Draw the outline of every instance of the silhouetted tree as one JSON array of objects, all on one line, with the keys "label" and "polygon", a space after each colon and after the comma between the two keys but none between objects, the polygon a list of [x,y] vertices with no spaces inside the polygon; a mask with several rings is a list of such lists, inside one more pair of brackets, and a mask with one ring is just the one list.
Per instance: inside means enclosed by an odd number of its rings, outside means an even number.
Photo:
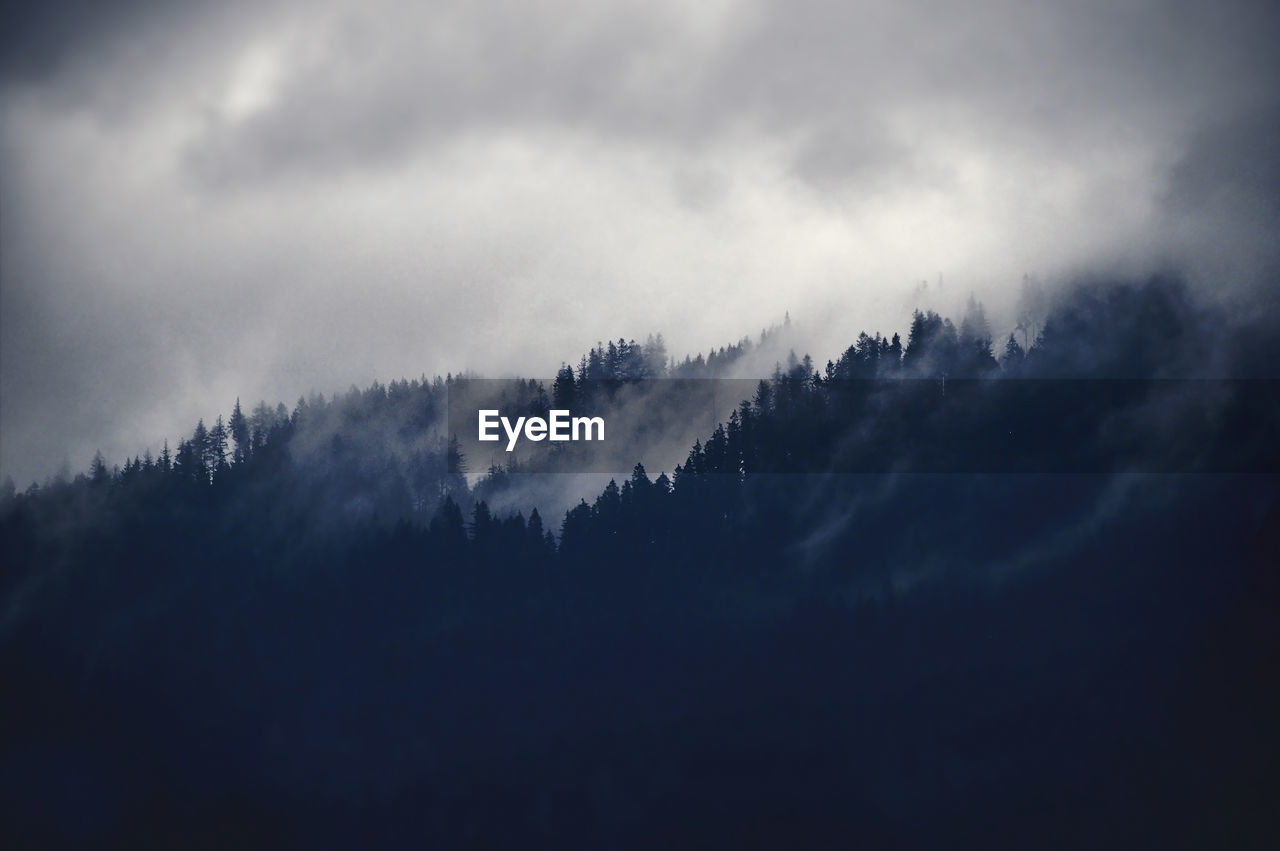
[{"label": "silhouetted tree", "polygon": [[235,464],[240,464],[248,460],[253,449],[248,420],[242,412],[239,398],[237,398],[231,415],[228,424],[229,433],[234,443],[232,459]]},{"label": "silhouetted tree", "polygon": [[566,365],[562,365],[557,374],[553,383],[552,400],[555,408],[563,410],[574,410],[577,398],[576,385],[572,369]]},{"label": "silhouetted tree", "polygon": [[1006,343],[1001,363],[1005,370],[1011,373],[1015,372],[1020,369],[1025,357],[1025,352],[1022,346],[1018,342],[1012,332]]},{"label": "silhouetted tree", "polygon": [[209,430],[206,445],[206,454],[205,463],[210,472],[214,474],[220,474],[227,466],[227,454],[228,434],[221,415],[218,415],[213,428]]},{"label": "silhouetted tree", "polygon": [[100,451],[95,453],[91,463],[89,479],[91,483],[97,486],[105,485],[110,480],[111,476],[104,459]]}]

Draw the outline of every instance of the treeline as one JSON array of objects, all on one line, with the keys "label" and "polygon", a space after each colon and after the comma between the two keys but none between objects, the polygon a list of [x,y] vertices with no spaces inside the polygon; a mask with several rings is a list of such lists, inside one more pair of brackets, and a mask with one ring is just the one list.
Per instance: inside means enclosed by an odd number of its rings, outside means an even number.
[{"label": "treeline", "polygon": [[[725,377],[752,352],[762,350],[775,343],[791,329],[789,313],[782,325],[763,329],[756,342],[745,336],[735,343],[709,349],[706,354],[686,355],[682,361],[668,355],[663,334],[650,335],[643,344],[621,338],[614,342],[598,343],[581,357],[576,367],[562,363],[552,383],[551,400],[557,408],[571,409],[577,404],[591,399],[596,388],[662,378],[683,379],[708,379]],[[535,408],[534,415],[544,415]]]},{"label": "treeline", "polygon": [[[57,514],[56,506],[117,500],[144,512],[149,500],[165,504],[184,499],[202,507],[274,493],[282,503],[306,502],[318,528],[369,522],[388,527],[398,522],[424,528],[448,522],[455,507],[466,514],[471,537],[483,536],[485,526],[472,515],[489,509],[475,497],[503,493],[513,471],[491,468],[472,491],[466,482],[467,461],[446,437],[444,417],[450,387],[469,378],[450,376],[375,383],[328,399],[319,394],[299,398],[293,408],[260,402],[246,415],[238,398],[226,420],[219,415],[210,427],[202,420],[171,450],[167,440],[157,456],[148,451],[112,467],[97,453],[88,471],[69,479],[56,476],[16,494],[12,481],[5,482],[0,509],[6,515],[21,507],[20,517]],[[743,435],[781,434],[800,413],[813,407],[800,399],[844,379],[956,372],[980,359],[984,369],[997,368],[982,306],[973,302],[959,330],[933,312],[915,312],[905,348],[896,333],[891,339],[863,334],[819,375],[807,354],[800,360],[793,354],[730,419],[691,452],[688,463],[652,484],[665,492],[694,472],[747,472],[764,452],[738,446]],[[789,316],[784,325],[762,330],[757,344],[748,339],[679,361],[667,358],[662,335],[651,335],[644,344],[622,340],[598,345],[582,356],[576,369],[563,365],[549,392],[539,381],[516,382],[519,397],[502,400],[505,408],[543,417],[551,406],[573,409],[600,402],[608,388],[659,378],[717,378],[750,352],[774,342],[791,328]],[[1021,370],[1024,355],[1004,359],[1005,370]],[[566,528],[582,523],[581,510],[560,524]],[[271,505],[245,512],[252,515],[270,514]],[[776,422],[774,427],[754,425],[763,418]]]},{"label": "treeline", "polygon": [[[744,511],[730,504],[752,474],[907,469],[925,447],[928,471],[947,471],[948,458],[974,458],[968,469],[998,471],[996,453],[1011,451],[1009,445],[980,439],[1080,416],[1057,410],[1067,401],[1025,393],[962,395],[963,381],[984,378],[1144,378],[1163,375],[1202,376],[1225,361],[1185,287],[1159,278],[1142,286],[1085,288],[1050,315],[1026,350],[1011,333],[998,359],[984,307],[972,298],[958,325],[932,311],[915,311],[906,338],[863,333],[820,372],[809,357],[790,354],[725,421],[692,447],[685,462],[651,482],[640,464],[635,475],[575,508],[554,529],[573,539],[602,537],[584,530],[596,522],[611,536],[619,519],[640,510],[639,526],[652,526],[657,539],[671,531],[661,518],[689,520],[711,506],[720,526]],[[466,515],[467,540],[479,541],[488,533],[486,499],[508,491],[518,470],[491,467],[472,490],[464,477],[468,462],[446,436],[444,419],[449,389],[467,378],[450,376],[378,383],[334,397],[299,398],[293,410],[260,402],[247,416],[237,399],[229,418],[197,423],[190,437],[110,469],[100,454],[74,481],[50,480],[18,494],[7,481],[0,508],[11,524],[39,528],[67,505],[120,503],[145,514],[149,505],[185,500],[202,507],[247,501],[246,516],[269,517],[282,506],[304,505],[315,528],[331,531],[360,524],[452,529],[455,511]],[[563,366],[549,393],[539,381],[517,382],[519,398],[503,400],[515,410],[543,417],[550,406],[578,409],[607,387],[665,377],[717,376],[754,348],[749,339],[682,362],[668,361],[660,334],[641,344],[621,340],[592,348],[574,369]],[[556,547],[540,518],[533,536],[552,553]],[[728,474],[737,481],[732,487],[721,480],[709,494],[704,479]],[[760,347],[789,326],[762,331]],[[496,522],[526,526],[523,513]],[[1030,444],[1020,452],[1046,451],[1045,445]],[[497,552],[487,543],[476,551]]]}]

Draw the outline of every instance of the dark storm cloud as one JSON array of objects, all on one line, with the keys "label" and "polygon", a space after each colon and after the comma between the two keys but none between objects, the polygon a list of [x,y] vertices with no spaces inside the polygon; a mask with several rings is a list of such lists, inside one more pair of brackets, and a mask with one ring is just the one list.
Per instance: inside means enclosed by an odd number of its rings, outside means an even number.
[{"label": "dark storm cloud", "polygon": [[67,65],[97,52],[102,45],[125,38],[147,20],[173,13],[177,7],[198,5],[193,0],[183,3],[158,0],[122,0],[106,3],[89,0],[53,0],[39,3],[13,2],[0,6],[0,26],[4,49],[0,53],[0,75],[7,80],[33,81],[55,75]]},{"label": "dark storm cloud", "polygon": [[1206,277],[1257,278],[1261,262],[1274,257],[1276,14],[1271,4],[1166,2],[1006,3],[657,2],[317,3],[59,3],[6,8],[0,75],[0,432],[0,468],[25,480],[49,472],[65,457],[81,468],[96,447],[116,460],[228,408],[235,395],[291,399],[311,390],[450,369],[550,372],[600,338],[663,330],[677,353],[726,343],[792,312],[814,318],[814,355],[825,358],[861,330],[901,331],[921,279],[945,270],[951,288],[928,293],[940,310],[977,289],[998,321],[1024,271],[1069,272],[1096,264],[1201,261]]}]

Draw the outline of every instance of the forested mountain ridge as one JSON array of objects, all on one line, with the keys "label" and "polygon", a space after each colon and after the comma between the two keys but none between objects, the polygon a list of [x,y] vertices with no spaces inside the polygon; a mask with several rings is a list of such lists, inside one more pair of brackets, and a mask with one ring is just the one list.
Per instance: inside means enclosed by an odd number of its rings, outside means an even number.
[{"label": "forested mountain ridge", "polygon": [[[958,443],[955,434],[901,436],[920,422],[919,396],[942,398],[951,379],[953,398],[968,379],[1133,379],[1166,376],[1210,379],[1240,372],[1256,374],[1257,363],[1223,345],[1178,282],[1156,279],[1143,285],[1083,288],[1044,323],[1027,349],[1010,333],[999,355],[981,304],[972,301],[958,326],[931,311],[915,311],[906,339],[863,333],[822,370],[792,352],[726,420],[692,448],[686,461],[654,484],[665,493],[694,474],[840,471],[872,472],[883,469],[832,457],[844,431],[876,429],[884,433],[865,442],[868,453],[900,470],[913,449],[926,445],[951,447],[973,460],[974,446]],[[306,502],[299,515],[324,528],[332,521],[427,527],[448,498],[470,518],[479,500],[500,491],[511,471],[492,467],[473,489],[462,474],[469,466],[446,435],[445,413],[450,387],[466,376],[373,383],[326,400],[322,394],[299,398],[293,409],[261,402],[246,414],[238,399],[227,419],[198,423],[189,437],[110,469],[99,453],[87,474],[33,484],[20,494],[7,481],[0,511],[37,511],[61,503],[110,500],[139,507],[149,498],[192,498],[204,505],[234,496],[273,493],[272,503],[287,502],[286,493]],[[681,361],[667,358],[661,334],[641,344],[620,340],[592,347],[575,368],[563,365],[550,387],[530,379],[516,403],[533,414],[577,405],[622,382],[721,377],[754,347],[750,339]],[[1027,397],[1012,411],[1009,399],[986,398],[993,420],[968,427],[997,433],[1000,419],[1026,418]],[[1262,469],[1264,447],[1252,446],[1240,463]],[[998,457],[983,457],[968,470],[999,472]],[[938,389],[891,383],[893,379],[938,379]],[[762,331],[759,348],[790,326]],[[644,486],[643,459],[635,459],[640,468],[632,487]],[[983,447],[987,453],[1008,451],[1008,446]],[[945,416],[969,413],[952,406]]]},{"label": "forested mountain ridge", "polygon": [[[1123,848],[1153,837],[1249,840],[1278,834],[1264,802],[1273,782],[1275,691],[1261,675],[1278,644],[1264,616],[1276,604],[1277,506],[1273,386],[1256,328],[1234,329],[1169,280],[1083,288],[1057,306],[1026,348],[1012,335],[998,348],[976,303],[960,323],[917,311],[905,337],[862,334],[822,368],[792,356],[670,472],[652,477],[643,465],[554,521],[535,509],[495,517],[488,499],[520,472],[494,469],[471,487],[440,424],[452,377],[381,384],[334,399],[240,409],[160,454],[6,497],[0,516],[0,662],[15,694],[3,776],[26,787],[24,812],[9,824],[25,844],[134,844],[148,831],[159,846],[203,824],[219,844],[344,845],[373,835],[388,843],[538,845],[689,842],[725,846],[851,835],[873,844],[990,846],[995,822],[1001,839],[1023,845],[1051,829]],[[1143,416],[1107,417],[1105,434],[1072,433],[1089,468],[1000,469],[983,438],[1027,429],[1064,397],[1011,395],[1004,389],[1098,380],[1198,379],[1214,392],[1144,401]],[[548,387],[527,388],[536,405],[662,374],[702,378],[713,359],[672,364],[653,343],[598,346]],[[69,771],[97,809],[71,829],[57,783]],[[1172,802],[1205,818],[1135,824],[1125,812],[1166,810]],[[1224,446],[1207,468],[1160,468],[1161,458],[1204,460],[1186,446]],[[1151,457],[1134,454],[1132,438],[1164,434]],[[1225,742],[1209,743],[1201,731],[1231,720]],[[716,352],[717,371],[748,346]]]},{"label": "forested mountain ridge", "polygon": [[[299,397],[293,408],[261,401],[249,411],[237,399],[229,415],[206,424],[203,418],[172,450],[167,440],[156,454],[149,450],[112,467],[98,452],[88,471],[73,476],[67,471],[32,483],[20,494],[12,480],[6,480],[0,498],[8,506],[44,491],[111,482],[121,485],[167,477],[211,484],[238,467],[240,480],[247,476],[255,458],[268,477],[279,473],[282,456],[317,464],[365,498],[360,503],[384,508],[383,520],[405,519],[424,508],[433,508],[445,493],[470,503],[465,478],[449,472],[450,453],[444,416],[450,387],[475,377],[471,373],[371,383],[365,390],[353,387],[328,399],[316,392]],[[587,398],[596,386],[662,378],[709,379],[721,377],[748,352],[764,350],[778,339],[785,326],[764,329],[755,343],[749,338],[680,360],[667,357],[662,335],[650,335],[644,344],[620,339],[591,347],[574,368],[564,364],[550,385],[531,379],[520,403],[541,411],[553,404],[564,407]],[[371,474],[351,476],[350,460]],[[379,486],[365,487],[380,479],[396,480]],[[468,466],[454,456],[454,469]],[[386,488],[395,490],[394,498],[387,498]]]}]

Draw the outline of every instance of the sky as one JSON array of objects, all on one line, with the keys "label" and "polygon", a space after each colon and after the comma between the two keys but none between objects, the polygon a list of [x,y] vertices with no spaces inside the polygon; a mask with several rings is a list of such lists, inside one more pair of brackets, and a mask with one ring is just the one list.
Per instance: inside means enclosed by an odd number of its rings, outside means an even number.
[{"label": "sky", "polygon": [[115,463],[245,404],[456,370],[548,376],[598,340],[663,332],[674,355],[729,343],[791,315],[822,363],[864,330],[904,331],[914,306],[954,311],[971,292],[985,302],[997,333],[1009,330],[1022,276],[1063,283],[1079,275],[1181,272],[1206,295],[1244,308],[1273,291],[1280,250],[1280,53],[1274,46],[1280,15],[1264,2],[934,2],[801,0],[593,2],[446,2],[257,0],[99,3],[56,0],[0,11],[0,472],[22,483],[86,466],[96,449]]}]

